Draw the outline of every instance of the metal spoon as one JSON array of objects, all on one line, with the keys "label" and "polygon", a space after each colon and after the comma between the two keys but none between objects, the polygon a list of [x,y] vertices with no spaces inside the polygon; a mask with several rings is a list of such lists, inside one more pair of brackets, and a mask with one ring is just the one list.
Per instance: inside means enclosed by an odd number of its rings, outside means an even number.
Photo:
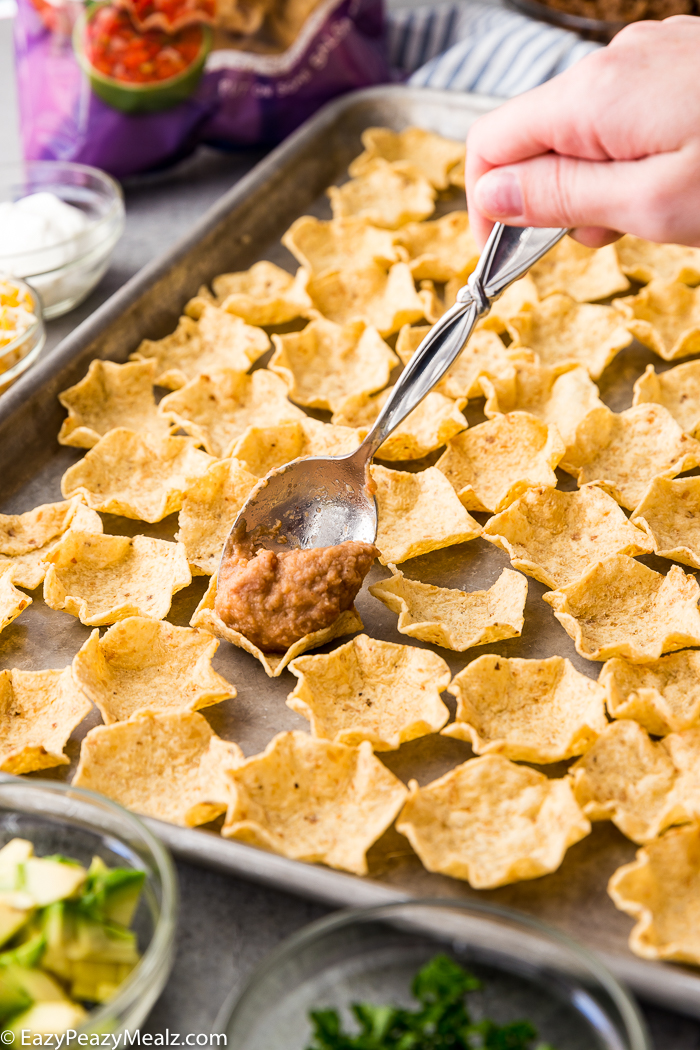
[{"label": "metal spoon", "polygon": [[494,227],[475,270],[459,293],[455,304],[441,317],[418,347],[369,433],[355,451],[341,456],[300,458],[271,471],[252,491],[232,527],[222,553],[222,563],[235,543],[254,533],[255,542],[269,549],[280,551],[296,548],[328,547],[349,540],[374,543],[377,531],[377,507],[369,485],[368,465],[383,442],[436,385],[460,353],[479,318],[488,313],[493,302],[563,237],[567,230],[507,227],[499,223]]}]

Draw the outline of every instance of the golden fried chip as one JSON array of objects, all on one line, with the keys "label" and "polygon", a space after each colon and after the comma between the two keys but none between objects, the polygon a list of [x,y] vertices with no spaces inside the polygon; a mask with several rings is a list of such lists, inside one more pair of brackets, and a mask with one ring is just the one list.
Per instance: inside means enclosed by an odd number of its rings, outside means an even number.
[{"label": "golden fried chip", "polygon": [[396,750],[402,743],[439,731],[449,718],[449,711],[440,698],[450,679],[450,671],[444,660],[432,651],[378,640],[361,634],[327,655],[301,656],[291,662],[289,669],[299,680],[287,701],[287,706],[310,721],[312,737],[355,746],[367,739],[375,751]]},{"label": "golden fried chip", "polygon": [[700,815],[700,730],[694,728],[671,734],[658,742],[652,741],[645,730],[634,720],[617,720],[609,725],[590,749],[570,770],[576,798],[590,820],[610,820],[629,838],[639,843],[650,841],[668,826],[697,819]]},{"label": "golden fried chip", "polygon": [[635,381],[633,404],[656,403],[661,404],[672,416],[684,432],[696,437],[700,436],[700,360],[679,365],[659,374],[655,372],[653,365],[648,365],[644,374]]},{"label": "golden fried chip", "polygon": [[629,937],[629,946],[634,953],[644,958],[700,964],[700,829],[700,825],[696,822],[679,828],[673,828],[637,852],[635,861],[616,870],[608,882],[608,892],[616,907],[638,920]]},{"label": "golden fried chip", "polygon": [[47,555],[48,568],[44,582],[44,600],[51,609],[64,609],[89,626],[107,625],[130,616],[148,616],[157,620],[166,616],[170,608],[173,594],[189,585],[191,578],[184,545],[139,535],[132,538],[83,532],[71,529]]},{"label": "golden fried chip", "polygon": [[395,229],[407,223],[424,219],[434,212],[436,191],[420,171],[393,164],[379,158],[368,163],[361,174],[340,186],[332,186],[327,190],[334,219],[360,218],[382,228]]},{"label": "golden fried chip", "polygon": [[505,568],[496,582],[488,590],[470,592],[440,587],[405,578],[402,572],[390,563],[392,577],[370,587],[370,593],[399,615],[397,628],[400,633],[458,651],[507,638],[520,636],[524,620],[524,607],[528,589],[527,580],[519,574]]},{"label": "golden fried chip", "polygon": [[391,824],[406,798],[406,788],[374,755],[368,741],[355,748],[314,738],[303,732],[286,732],[274,737],[264,752],[247,760],[230,773],[233,796],[221,834],[296,860],[319,863],[360,875],[367,874],[366,852]]},{"label": "golden fried chip", "polygon": [[270,370],[282,378],[289,389],[289,398],[297,404],[336,411],[349,396],[376,392],[387,385],[392,368],[400,362],[375,329],[358,320],[341,326],[325,319],[318,319],[310,323],[303,331],[273,336],[275,351],[269,363]]},{"label": "golden fried chip", "polygon": [[374,226],[364,219],[337,219],[330,221],[323,221],[310,216],[303,216],[296,220],[282,238],[283,243],[312,277],[319,278],[350,269],[360,269],[377,264],[386,268],[401,260],[395,245],[395,236],[392,232]]},{"label": "golden fried chip", "polygon": [[667,281],[679,281],[690,286],[700,284],[700,249],[674,244],[659,244],[626,234],[614,244],[621,269],[625,274],[642,283],[646,283],[656,279]]},{"label": "golden fried chip", "polygon": [[375,543],[380,552],[379,560],[382,564],[399,563],[422,554],[476,538],[481,534],[481,527],[467,512],[458,499],[451,485],[440,471],[432,467],[418,473],[396,471],[375,464],[371,469],[371,475],[377,487],[378,529]]},{"label": "golden fried chip", "polygon": [[495,416],[495,418],[461,433],[449,441],[445,452],[437,463],[437,468],[443,472],[453,486],[464,506],[470,510],[497,512],[504,509],[529,488],[540,486],[555,487],[557,482],[554,470],[564,454],[565,447],[557,430],[524,411]]},{"label": "golden fried chip", "polygon": [[435,188],[445,190],[452,181],[450,177],[457,166],[464,163],[465,149],[462,142],[450,139],[417,127],[409,127],[398,133],[384,127],[369,127],[362,134],[363,152],[353,160],[348,169],[351,176],[358,176],[370,169],[377,158],[393,163],[409,166],[422,174]]},{"label": "golden fried chip", "polygon": [[211,375],[201,375],[167,396],[160,402],[159,411],[196,439],[210,454],[223,458],[229,455],[233,443],[251,425],[263,426],[303,418],[304,413],[287,399],[288,387],[282,378],[267,369],[259,369],[250,374],[227,369]]},{"label": "golden fried chip", "polygon": [[610,717],[618,719],[633,719],[644,727],[651,734],[661,736],[700,726],[700,651],[682,650],[644,664],[634,664],[620,657],[607,661],[600,672],[599,682],[606,692],[606,702]]},{"label": "golden fried chip", "polygon": [[342,613],[335,622],[328,627],[306,635],[294,642],[284,654],[263,652],[246,637],[223,622],[215,610],[215,605],[217,586],[217,576],[213,573],[207,590],[190,621],[190,626],[201,628],[218,637],[222,638],[243,649],[259,660],[268,677],[278,677],[291,660],[310,649],[319,647],[344,634],[350,634],[363,629],[363,624],[354,606]]},{"label": "golden fried chip", "polygon": [[480,252],[471,232],[467,211],[454,211],[434,221],[408,224],[395,233],[395,243],[405,250],[410,268],[415,280],[428,279],[444,283],[458,276],[466,283],[466,279],[476,266]]},{"label": "golden fried chip", "polygon": [[690,288],[679,282],[668,282],[654,281],[634,296],[616,300],[614,305],[618,309],[629,332],[665,360],[670,361],[700,352],[700,290]]},{"label": "golden fried chip", "polygon": [[515,362],[513,375],[512,370],[501,377],[483,374],[479,381],[486,400],[484,412],[488,418],[513,411],[525,411],[556,427],[567,448],[575,441],[577,427],[593,409],[603,407],[597,387],[584,367],[567,365],[550,367],[535,363]]},{"label": "golden fried chip", "polygon": [[156,374],[155,362],[143,361],[119,364],[109,361],[93,360],[90,364],[87,374],[81,381],[60,394],[59,399],[69,414],[62,424],[58,439],[61,444],[90,449],[106,434],[114,428],[127,428],[149,438],[160,439],[168,436],[171,426],[158,413],[153,391]]},{"label": "golden fried chip", "polygon": [[700,612],[697,605],[700,594],[700,586],[694,576],[686,574],[679,566],[673,565],[666,576],[651,569],[625,554],[617,554],[597,563],[573,583],[544,594],[542,599],[552,606],[556,617],[573,640],[580,655],[590,660],[603,660],[620,655],[636,663],[658,659],[663,653],[700,644]]},{"label": "golden fried chip", "polygon": [[223,547],[231,527],[240,510],[258,479],[246,470],[234,459],[215,461],[202,476],[192,483],[185,493],[178,519],[179,530],[175,538],[184,545],[188,562],[193,575],[212,575],[217,569]]},{"label": "golden fried chip", "polygon": [[700,465],[700,442],[684,434],[679,426],[663,406],[651,403],[633,407],[617,414],[604,407],[591,411],[577,428],[575,442],[568,446],[562,468],[576,477],[579,486],[595,482],[610,493],[623,507],[633,511],[644,495],[650,482],[658,476],[669,478]]},{"label": "golden fried chip", "polygon": [[194,711],[236,696],[236,688],[212,669],[211,662],[219,644],[209,633],[143,617],[130,617],[110,627],[100,639],[99,630],[95,629],[73,659],[72,668],[73,677],[85,694],[99,709],[106,724],[126,720],[139,711]]},{"label": "golden fried chip", "polygon": [[[478,329],[492,330],[501,334],[508,331],[508,325],[512,318],[524,311],[532,309],[539,303],[539,298],[535,284],[531,276],[528,274],[509,286],[500,298],[496,300],[488,314],[478,322]],[[446,291],[446,306],[452,305],[458,288],[447,286]]]},{"label": "golden fried chip", "polygon": [[551,779],[528,767],[516,765],[501,755],[486,755],[463,763],[442,777],[420,788],[415,780],[409,783],[409,797],[397,821],[397,830],[407,837],[427,870],[466,880],[476,889],[486,889],[540,876],[559,868],[567,848],[590,833],[590,825],[574,799],[570,784],[566,779]]},{"label": "golden fried chip", "polygon": [[[460,410],[466,405],[466,397],[455,401],[433,390],[399,425],[383,443],[376,454],[379,459],[391,461],[419,459],[444,445],[452,437],[467,427],[468,423]],[[350,427],[369,429],[393,391],[393,386],[376,395],[358,394],[346,399],[332,417],[332,422]]]},{"label": "golden fried chip", "polygon": [[350,427],[323,423],[308,416],[302,420],[266,427],[249,427],[233,445],[230,455],[258,479],[266,476],[269,471],[298,458],[323,455],[340,455],[354,450],[360,443],[361,433]]},{"label": "golden fried chip", "polygon": [[66,471],[60,483],[64,497],[81,496],[92,509],[153,523],[179,510],[186,490],[193,481],[203,475],[215,460],[196,446],[192,438],[173,437],[157,440],[149,440],[130,430],[118,428],[109,432],[79,461]]},{"label": "golden fried chip", "polygon": [[11,623],[32,603],[33,599],[15,587],[12,581],[12,570],[4,572],[0,577],[0,632]]},{"label": "golden fried chip", "polygon": [[441,731],[445,735],[470,742],[476,754],[497,753],[511,759],[542,764],[566,760],[586,752],[608,724],[605,712],[605,692],[598,683],[577,671],[567,659],[557,656],[541,660],[506,658],[489,654],[478,658],[456,675],[448,689],[458,700],[456,721]]},{"label": "golden fried chip", "polygon": [[361,321],[377,330],[381,336],[388,336],[397,331],[405,324],[410,324],[423,318],[426,310],[425,294],[416,291],[410,269],[406,263],[400,262],[391,266],[388,272],[376,263],[357,270],[347,270],[309,281],[308,290],[315,306],[323,317],[340,325]]},{"label": "golden fried chip", "polygon": [[70,528],[97,533],[102,531],[101,517],[76,497],[71,500],[42,505],[22,514],[0,515],[0,575],[9,572],[11,581],[32,591],[43,582],[46,571],[44,557],[66,531]]},{"label": "golden fried chip", "polygon": [[700,569],[700,476],[672,480],[661,477],[654,478],[632,516],[632,521],[644,529],[652,542],[654,551],[660,556],[684,563]]},{"label": "golden fried chip", "polygon": [[220,275],[213,280],[212,285],[217,303],[222,309],[240,317],[250,325],[256,326],[282,324],[298,317],[306,316],[312,305],[306,291],[307,272],[301,267],[294,276],[269,261],[262,261],[255,264],[247,271]]},{"label": "golden fried chip", "polygon": [[70,763],[63,751],[72,731],[92,709],[92,705],[72,679],[70,666],[60,670],[25,671],[14,669],[0,671],[0,772],[18,775]]},{"label": "golden fried chip", "polygon": [[465,167],[466,155],[460,159],[460,161],[448,172],[448,178],[450,185],[463,189],[465,189]]},{"label": "golden fried chip", "polygon": [[579,302],[584,302],[606,298],[629,288],[629,282],[621,271],[613,243],[599,249],[587,248],[570,237],[565,237],[529,270],[541,299],[554,293],[564,293]]},{"label": "golden fried chip", "polygon": [[530,489],[504,511],[490,519],[484,527],[483,537],[507,553],[514,567],[554,589],[571,584],[597,563],[614,554],[638,555],[652,551],[652,544],[642,531],[631,524],[618,504],[605,492],[596,486],[586,486],[579,491],[567,492],[543,487]]},{"label": "golden fried chip", "polygon": [[239,747],[217,737],[203,716],[195,712],[181,711],[171,712],[139,711],[126,721],[92,728],[82,743],[79,766],[72,783],[105,795],[137,813],[182,826],[193,826],[214,820],[226,810],[231,796],[229,773],[244,758]]},{"label": "golden fried chip", "polygon": [[528,348],[536,353],[542,365],[554,366],[570,362],[584,366],[594,380],[598,378],[620,350],[633,340],[618,310],[610,306],[579,304],[567,295],[555,294],[511,317],[506,326],[513,340],[513,348]]},{"label": "golden fried chip", "polygon": [[262,329],[249,325],[240,318],[210,303],[197,299],[185,308],[197,316],[182,316],[174,333],[159,340],[144,339],[130,358],[137,361],[153,360],[155,364],[155,384],[171,389],[178,389],[199,375],[225,368],[246,371],[269,348],[269,338]]}]

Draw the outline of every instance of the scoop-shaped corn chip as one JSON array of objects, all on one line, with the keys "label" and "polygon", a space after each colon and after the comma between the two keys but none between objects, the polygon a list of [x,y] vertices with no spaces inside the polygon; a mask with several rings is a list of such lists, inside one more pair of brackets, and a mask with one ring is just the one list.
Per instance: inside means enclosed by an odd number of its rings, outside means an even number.
[{"label": "scoop-shaped corn chip", "polygon": [[[468,423],[461,410],[466,403],[466,397],[455,401],[433,390],[403,421],[382,444],[376,454],[381,459],[391,461],[418,459],[441,447],[452,437],[467,427]],[[375,420],[386,401],[393,391],[393,386],[376,395],[360,394],[347,398],[332,417],[332,422],[350,427],[363,427],[368,429]]]},{"label": "scoop-shaped corn chip", "polygon": [[348,169],[351,176],[360,175],[368,169],[377,158],[393,163],[408,165],[424,175],[432,185],[439,189],[446,189],[451,182],[451,175],[457,165],[463,164],[465,152],[463,143],[417,127],[409,127],[398,133],[384,127],[370,127],[362,133],[363,152],[353,160]]},{"label": "scoop-shaped corn chip", "polygon": [[451,168],[448,174],[448,179],[451,186],[455,186],[462,189],[465,189],[465,168],[466,156],[463,156],[455,166]]},{"label": "scoop-shaped corn chip", "polygon": [[416,291],[410,269],[406,263],[400,262],[391,266],[389,271],[375,263],[360,269],[346,270],[310,280],[307,286],[315,307],[327,319],[341,325],[359,321],[375,328],[383,336],[388,336],[397,331],[405,324],[410,324],[423,318],[425,314],[425,304],[423,294]]},{"label": "scoop-shaped corn chip", "polygon": [[619,310],[630,333],[664,359],[670,361],[700,352],[700,290],[690,288],[679,282],[668,282],[654,281],[634,296],[616,300],[614,305]]},{"label": "scoop-shaped corn chip", "polygon": [[85,694],[98,708],[106,724],[125,720],[138,711],[148,709],[154,711],[194,711],[236,696],[236,688],[212,669],[211,662],[219,644],[209,633],[143,617],[130,617],[110,627],[100,639],[99,630],[95,629],[73,659],[72,668],[73,677]]},{"label": "scoop-shaped corn chip", "polygon": [[127,428],[150,438],[161,439],[168,436],[170,428],[166,420],[158,414],[153,392],[156,375],[155,362],[142,361],[119,364],[110,361],[92,360],[87,375],[78,383],[61,393],[59,399],[69,414],[62,424],[58,439],[61,444],[90,449],[106,434],[114,428]]},{"label": "scoop-shaped corn chip", "polygon": [[653,549],[659,556],[675,560],[700,569],[700,477],[672,479],[655,477],[632,515],[633,522],[645,529],[653,544]]},{"label": "scoop-shaped corn chip", "polygon": [[40,585],[46,573],[45,555],[69,528],[98,533],[102,531],[101,517],[76,497],[71,500],[42,505],[22,514],[0,515],[0,576],[9,572],[11,581],[32,591]]},{"label": "scoop-shaped corn chip", "polygon": [[194,826],[214,820],[226,810],[231,796],[229,776],[232,769],[244,759],[240,747],[217,737],[203,716],[195,712],[171,712],[141,711],[127,720],[93,728],[84,739],[81,749],[80,762],[72,784],[99,792],[140,814],[183,826]]},{"label": "scoop-shaped corn chip", "polygon": [[187,306],[197,317],[182,316],[174,333],[159,340],[144,339],[130,358],[137,361],[153,360],[155,365],[155,382],[160,386],[176,390],[198,376],[226,367],[245,372],[269,348],[269,338],[262,329],[249,325],[240,318],[208,302],[197,300]]},{"label": "scoop-shaped corn chip", "polygon": [[504,509],[528,489],[539,486],[556,487],[557,481],[554,470],[564,455],[565,446],[557,430],[524,411],[495,416],[495,418],[461,433],[449,441],[445,452],[437,463],[437,468],[443,472],[453,486],[464,506],[470,510],[497,512]]},{"label": "scoop-shaped corn chip", "polygon": [[460,275],[463,284],[476,265],[480,252],[471,232],[467,211],[454,211],[434,221],[419,223],[411,223],[401,228],[395,235],[395,243],[405,250],[414,280],[429,279],[440,282],[445,282]]},{"label": "scoop-shaped corn chip", "polygon": [[673,417],[684,432],[696,437],[700,434],[700,360],[679,365],[659,374],[655,372],[653,365],[648,365],[644,374],[635,382],[633,404],[656,403],[661,404]]},{"label": "scoop-shaped corn chip", "polygon": [[376,465],[371,467],[371,475],[377,487],[378,529],[375,543],[380,552],[379,560],[382,564],[399,563],[422,554],[476,538],[481,534],[481,527],[463,507],[449,482],[437,468],[431,467],[418,473],[401,472]]},{"label": "scoop-shaped corn chip", "polygon": [[505,510],[489,520],[484,528],[484,538],[506,551],[514,567],[555,589],[571,584],[597,563],[612,555],[620,553],[634,556],[652,551],[652,544],[642,531],[631,524],[617,503],[605,492],[596,486],[586,486],[579,491],[567,492],[549,488],[536,488],[528,491]]},{"label": "scoop-shaped corn chip", "polygon": [[51,609],[63,609],[90,626],[106,625],[131,616],[147,616],[157,620],[166,616],[170,608],[173,594],[189,585],[191,578],[184,545],[138,535],[132,538],[83,532],[70,529],[47,556],[48,568],[44,582],[44,600]]},{"label": "scoop-shaped corn chip", "polygon": [[397,821],[397,830],[407,837],[427,870],[466,880],[476,889],[486,889],[540,876],[558,869],[568,847],[589,834],[590,824],[581,811],[566,779],[551,779],[528,767],[516,765],[501,755],[488,755],[464,762],[442,777],[420,788],[415,780],[409,783],[409,797]]},{"label": "scoop-shaped corn chip", "polygon": [[303,732],[286,732],[275,736],[264,752],[247,760],[230,773],[233,796],[221,834],[293,859],[324,864],[360,875],[367,874],[366,852],[391,824],[406,798],[406,788],[374,755],[368,741],[355,748],[314,738]]},{"label": "scoop-shaped corn chip", "polygon": [[301,316],[306,316],[312,305],[306,291],[307,272],[301,267],[294,276],[269,261],[262,261],[255,264],[247,271],[220,275],[213,280],[212,285],[217,303],[222,309],[240,317],[249,324],[256,326],[282,324]]},{"label": "scoop-shaped corn chip", "polygon": [[450,671],[445,661],[432,651],[378,640],[361,634],[327,655],[301,656],[291,662],[289,669],[300,680],[287,700],[287,705],[310,722],[312,736],[352,746],[368,740],[375,751],[395,750],[405,742],[439,731],[449,718],[449,711],[439,696],[450,680]]},{"label": "scoop-shaped corn chip", "polygon": [[620,657],[607,661],[600,672],[599,682],[605,690],[607,707],[611,717],[618,719],[633,719],[644,727],[651,734],[661,736],[700,726],[700,652],[692,650],[681,650],[645,664],[634,664]]},{"label": "scoop-shaped corn chip", "polygon": [[573,583],[543,595],[543,600],[552,606],[556,617],[573,640],[580,655],[591,660],[602,660],[621,655],[635,663],[658,659],[663,653],[700,644],[700,612],[697,605],[700,594],[700,586],[694,576],[685,573],[674,564],[666,576],[651,569],[625,554],[616,554],[595,565]]},{"label": "scoop-shaped corn chip", "polygon": [[591,249],[580,244],[569,237],[565,237],[538,262],[532,268],[530,273],[541,299],[554,293],[565,293],[579,303],[606,298],[629,288],[629,282],[620,269],[614,245],[610,244],[600,249]]},{"label": "scoop-shaped corn chip", "polygon": [[400,633],[458,651],[507,638],[520,636],[524,620],[524,608],[528,587],[526,578],[505,568],[496,582],[488,590],[468,592],[431,585],[405,578],[400,570],[390,563],[392,577],[370,587],[370,593],[399,615],[397,628]]},{"label": "scoop-shaped corn chip", "polygon": [[696,822],[686,826],[672,829],[637,852],[635,861],[616,870],[608,883],[608,892],[617,908],[638,920],[629,937],[629,946],[634,953],[646,959],[659,959],[696,964],[700,964],[700,836],[700,825]]},{"label": "scoop-shaped corn chip", "polygon": [[700,284],[700,249],[674,244],[661,244],[652,242],[630,235],[625,235],[614,244],[621,269],[625,274],[642,283],[647,283],[655,279],[670,281],[679,281],[690,286]]},{"label": "scoop-shaped corn chip", "polygon": [[175,538],[184,545],[189,565],[193,575],[211,575],[216,571],[225,541],[236,517],[258,479],[242,467],[236,460],[229,459],[213,463],[205,474],[192,483],[185,493],[178,519],[179,530]]},{"label": "scoop-shaped corn chip", "polygon": [[496,377],[492,378],[487,374],[480,376],[480,384],[486,399],[484,414],[490,418],[500,413],[515,411],[525,411],[556,427],[567,447],[574,442],[578,425],[593,409],[603,407],[597,387],[584,367],[567,365],[550,367],[533,363],[523,362],[514,364],[514,377],[508,373],[502,378]]},{"label": "scoop-shaped corn chip", "polygon": [[626,509],[635,510],[651,481],[658,476],[669,478],[700,465],[700,442],[684,434],[679,426],[663,406],[651,403],[632,407],[618,414],[611,412],[607,407],[593,410],[578,426],[574,443],[568,447],[562,467],[577,478],[579,486],[593,482],[605,489]]},{"label": "scoop-shaped corn chip", "polygon": [[543,764],[565,760],[586,752],[608,724],[605,712],[604,691],[599,684],[577,671],[567,659],[557,656],[541,660],[506,658],[489,654],[476,659],[454,677],[448,691],[458,699],[456,721],[441,731],[445,735],[469,741],[477,754],[497,753],[512,759]]},{"label": "scoop-shaped corn chip", "polygon": [[319,647],[344,634],[350,634],[363,629],[363,624],[354,606],[342,613],[335,622],[328,627],[301,637],[282,654],[264,652],[242,634],[225,624],[215,611],[215,605],[217,586],[217,577],[215,573],[211,578],[208,589],[197,607],[190,621],[190,626],[201,628],[218,637],[222,638],[243,649],[259,660],[268,677],[278,677],[291,660],[310,649]]},{"label": "scoop-shaped corn chip", "polygon": [[340,186],[332,186],[327,190],[334,219],[361,218],[381,228],[395,229],[409,222],[420,221],[430,216],[434,212],[436,191],[424,175],[415,169],[394,165],[380,158],[367,163],[362,173]]},{"label": "scoop-shaped corn chip", "polygon": [[[508,325],[512,318],[524,311],[534,308],[539,302],[539,297],[536,286],[531,276],[527,275],[510,285],[499,299],[495,301],[488,314],[478,322],[478,329],[492,330],[498,333],[504,333],[508,331]],[[446,291],[446,306],[452,305],[458,288],[447,286]]]},{"label": "scoop-shaped corn chip", "polygon": [[62,751],[72,731],[90,712],[92,705],[72,679],[70,667],[58,670],[24,671],[15,669],[0,671],[0,772],[18,775],[70,763]]},{"label": "scoop-shaped corn chip", "polygon": [[33,599],[15,587],[12,581],[12,575],[11,570],[5,572],[0,578],[0,632],[11,623],[32,603]]},{"label": "scoop-shaped corn chip", "polygon": [[388,383],[391,370],[399,361],[375,329],[360,321],[339,325],[324,319],[312,321],[302,332],[273,336],[275,351],[269,363],[270,370],[280,376],[288,386],[290,399],[298,404],[336,411],[348,397],[360,394],[368,394],[381,389]]},{"label": "scoop-shaped corn chip", "polygon": [[156,441],[146,439],[131,430],[118,428],[109,432],[79,461],[66,471],[60,483],[64,497],[81,496],[91,509],[149,522],[157,522],[181,508],[185,491],[194,480],[204,474],[215,459],[196,447],[196,442],[190,438],[170,437]]},{"label": "scoop-shaped corn chip", "polygon": [[363,219],[338,219],[323,221],[310,216],[303,216],[296,220],[282,238],[282,242],[311,276],[318,278],[350,269],[359,269],[377,264],[387,267],[401,260],[395,245],[395,235],[390,231],[376,227]]},{"label": "scoop-shaped corn chip", "polygon": [[227,369],[211,375],[201,375],[167,396],[160,402],[159,411],[196,439],[210,453],[221,458],[228,456],[235,440],[251,425],[269,425],[304,417],[304,413],[287,399],[288,387],[281,377],[266,369],[259,369],[250,374]]},{"label": "scoop-shaped corn chip", "polygon": [[295,459],[307,456],[340,455],[354,450],[360,444],[361,436],[358,430],[345,426],[326,424],[308,417],[301,420],[267,427],[249,427],[233,445],[231,454],[245,469],[257,478],[262,478],[271,470]]},{"label": "scoop-shaped corn chip", "polygon": [[638,843],[647,842],[671,825],[700,818],[700,729],[689,729],[669,735],[659,742],[652,741],[647,733],[635,720],[617,720],[609,725],[589,750],[570,770],[576,798],[590,820],[610,820],[629,838]]},{"label": "scoop-shaped corn chip", "polygon": [[620,350],[633,340],[618,310],[610,306],[579,304],[567,295],[555,294],[548,297],[537,305],[524,309],[509,320],[507,327],[513,339],[513,348],[525,347],[536,353],[541,364],[552,366],[572,362],[584,366],[594,380],[598,378]]}]

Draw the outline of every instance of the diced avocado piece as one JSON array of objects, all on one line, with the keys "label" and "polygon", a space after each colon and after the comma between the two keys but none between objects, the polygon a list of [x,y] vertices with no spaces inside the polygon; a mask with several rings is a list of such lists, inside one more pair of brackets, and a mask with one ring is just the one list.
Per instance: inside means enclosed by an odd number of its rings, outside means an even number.
[{"label": "diced avocado piece", "polygon": [[96,1002],[106,1002],[115,995],[119,987],[134,967],[128,965],[109,963],[97,963],[89,961],[73,963],[73,978],[71,986],[71,996],[75,999]]},{"label": "diced avocado piece", "polygon": [[28,968],[32,968],[38,966],[45,951],[46,941],[44,934],[39,930],[14,949],[0,953],[0,967],[6,967],[12,965]]},{"label": "diced avocado piece", "polygon": [[12,1019],[10,1023],[6,1025],[5,1031],[13,1034],[18,1045],[22,1037],[22,1033],[28,1030],[31,1035],[24,1037],[30,1039],[32,1035],[38,1035],[61,1034],[70,1029],[74,1029],[87,1018],[87,1013],[82,1006],[69,1000],[58,1001],[36,1002],[30,1008]]},{"label": "diced avocado piece", "polygon": [[42,926],[46,944],[46,948],[41,962],[42,968],[67,981],[71,979],[71,963],[67,955],[67,948],[75,938],[75,919],[73,910],[61,901],[48,906],[42,911]]},{"label": "diced avocado piece", "polygon": [[17,897],[24,895],[13,894],[0,894],[0,947],[9,941],[29,920],[33,914],[34,908],[17,907]]},{"label": "diced avocado piece", "polygon": [[117,963],[135,965],[139,960],[136,936],[134,932],[119,926],[106,923],[100,923],[90,918],[77,914],[75,924],[75,938],[66,948],[66,954],[73,961],[89,960],[94,962]]},{"label": "diced avocado piece", "polygon": [[13,1015],[25,1010],[32,1005],[32,999],[25,991],[14,983],[7,979],[7,977],[0,973],[0,1024],[9,1018]]},{"label": "diced avocado piece", "polygon": [[61,1001],[67,998],[61,986],[50,976],[41,970],[28,968],[17,965],[9,965],[2,970],[2,974],[6,979],[20,988],[35,1002],[54,1001]]},{"label": "diced avocado piece", "polygon": [[88,878],[83,896],[83,901],[87,907],[94,911],[96,917],[103,918],[126,926],[130,925],[138,903],[146,872],[125,868],[110,869],[100,857],[94,857],[88,873]]},{"label": "diced avocado piece", "polygon": [[23,882],[23,889],[34,898],[37,906],[42,907],[73,896],[84,884],[87,874],[86,869],[81,865],[46,857],[31,857],[22,864]]},{"label": "diced avocado piece", "polygon": [[33,845],[30,841],[19,838],[15,838],[9,841],[0,851],[0,892],[12,891],[20,888],[20,865],[24,864],[33,854]]}]

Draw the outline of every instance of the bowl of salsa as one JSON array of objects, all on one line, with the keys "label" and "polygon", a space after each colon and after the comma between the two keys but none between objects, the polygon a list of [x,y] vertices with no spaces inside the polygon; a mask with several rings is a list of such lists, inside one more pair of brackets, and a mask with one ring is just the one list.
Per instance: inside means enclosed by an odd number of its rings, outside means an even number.
[{"label": "bowl of salsa", "polygon": [[171,34],[161,29],[138,30],[133,23],[127,10],[115,6],[110,2],[92,4],[76,22],[73,38],[74,49],[79,63],[89,79],[93,91],[109,105],[123,112],[134,113],[161,110],[177,104],[190,96],[199,82],[211,44],[211,30],[202,23],[187,25]]}]

